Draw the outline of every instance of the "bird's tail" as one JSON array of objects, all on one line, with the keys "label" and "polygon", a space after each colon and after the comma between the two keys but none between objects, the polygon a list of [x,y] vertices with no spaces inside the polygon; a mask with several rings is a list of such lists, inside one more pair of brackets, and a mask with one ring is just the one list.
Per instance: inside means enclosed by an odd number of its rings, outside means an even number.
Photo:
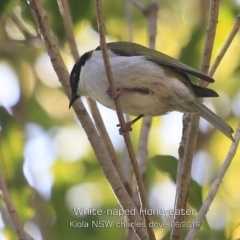
[{"label": "bird's tail", "polygon": [[200,115],[202,117],[209,122],[218,129],[224,134],[232,141],[234,141],[232,134],[234,132],[232,128],[225,122],[208,108],[204,105],[201,103],[197,101],[193,101],[195,102],[191,102],[191,104],[193,107]]}]

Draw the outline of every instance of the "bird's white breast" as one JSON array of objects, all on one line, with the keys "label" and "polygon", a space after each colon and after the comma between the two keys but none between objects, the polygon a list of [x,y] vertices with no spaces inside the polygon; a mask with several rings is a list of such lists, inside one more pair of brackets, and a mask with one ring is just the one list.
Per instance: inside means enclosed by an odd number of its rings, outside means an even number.
[{"label": "bird's white breast", "polygon": [[[145,59],[144,57],[138,56],[129,57],[117,56],[110,51],[108,51],[111,66],[116,87],[132,89],[147,89],[151,92],[149,94],[145,94],[137,92],[125,92],[119,97],[123,111],[124,112],[131,115],[138,115],[142,114],[152,116],[161,115],[173,110],[184,111],[189,111],[184,106],[186,102],[194,100],[194,97],[186,85],[174,77],[168,77],[165,73],[164,69],[155,63]],[[94,51],[92,55],[81,69],[78,91],[79,95],[91,97],[106,106],[112,109],[115,109],[113,100],[108,96],[106,92],[109,86],[102,57],[101,51]]]}]

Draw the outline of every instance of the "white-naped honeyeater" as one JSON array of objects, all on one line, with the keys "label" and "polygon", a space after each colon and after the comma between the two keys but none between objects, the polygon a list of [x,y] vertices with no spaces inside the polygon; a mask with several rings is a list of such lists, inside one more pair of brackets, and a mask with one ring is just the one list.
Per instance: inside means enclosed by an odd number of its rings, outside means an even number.
[{"label": "white-naped honeyeater", "polygon": [[[210,89],[198,86],[192,83],[188,75],[192,75],[210,83],[215,82],[211,77],[193,68],[186,65],[167,55],[157,51],[140,45],[135,43],[125,42],[113,42],[107,44],[108,54],[115,84],[122,109],[124,113],[138,117],[136,119],[146,116],[160,116],[172,111],[179,111],[185,113],[197,113],[218,129],[230,139],[233,140],[232,135],[233,131],[231,127],[202,103],[198,98],[211,97],[218,97],[217,93]],[[85,53],[77,61],[72,70],[70,77],[70,82],[72,93],[69,108],[79,96],[86,96],[92,98],[108,108],[115,110],[115,107],[105,70],[101,48],[97,47],[96,49]],[[133,120],[130,125],[135,121]]]}]

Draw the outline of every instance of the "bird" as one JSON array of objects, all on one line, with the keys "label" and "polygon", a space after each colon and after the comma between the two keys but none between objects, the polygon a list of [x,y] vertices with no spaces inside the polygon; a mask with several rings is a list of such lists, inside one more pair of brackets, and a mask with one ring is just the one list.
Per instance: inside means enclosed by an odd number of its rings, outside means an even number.
[{"label": "bird", "polygon": [[107,50],[117,94],[113,97],[108,81],[103,60],[101,47],[99,46],[94,50],[89,51],[83,54],[76,62],[70,74],[70,85],[72,94],[70,99],[69,108],[72,106],[76,99],[82,96],[90,97],[108,108],[115,110],[114,98],[119,98],[123,113],[134,116],[138,116],[129,124],[131,125],[143,116],[149,116],[154,117],[164,115],[173,111],[178,111],[184,113],[196,113],[206,120],[219,130],[231,140],[234,141],[232,135],[234,131],[228,124],[202,103],[200,98],[211,97],[218,97],[218,95],[214,90],[196,85],[192,83],[189,75],[197,77],[209,83],[214,83],[213,78],[163,53],[132,42],[127,42],[120,41],[116,42],[111,42],[106,44]]}]

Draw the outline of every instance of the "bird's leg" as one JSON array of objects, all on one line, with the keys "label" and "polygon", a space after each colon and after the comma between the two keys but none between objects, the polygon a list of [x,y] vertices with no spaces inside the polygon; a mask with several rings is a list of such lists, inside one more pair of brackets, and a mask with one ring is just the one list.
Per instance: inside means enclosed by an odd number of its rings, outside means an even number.
[{"label": "bird's leg", "polygon": [[133,119],[133,120],[126,123],[127,124],[131,127],[131,126],[145,115],[141,114],[140,115]]},{"label": "bird's leg", "polygon": [[124,88],[116,87],[116,94],[113,94],[111,89],[112,88],[108,87],[106,92],[109,97],[114,100],[118,99],[119,96],[123,93],[127,91],[127,88]]},{"label": "bird's leg", "polygon": [[[141,114],[140,115],[131,121],[127,122],[126,123],[126,128],[123,130],[120,125],[121,124],[117,124],[118,127],[120,127],[119,132],[122,135],[124,135],[131,131],[132,131],[132,130],[131,126],[145,115]],[[127,88],[123,88],[117,87],[116,90],[116,94],[113,94],[110,87],[108,87],[106,92],[109,97],[114,100],[116,100],[122,93],[131,91],[132,90]]]},{"label": "bird's leg", "polygon": [[124,135],[131,131],[132,131],[132,130],[131,126],[145,115],[141,114],[140,115],[132,120],[133,121],[126,122],[126,127],[127,131],[125,130],[124,132],[123,130],[120,126],[120,124],[117,124],[117,127],[120,127],[119,132],[121,135]]}]

